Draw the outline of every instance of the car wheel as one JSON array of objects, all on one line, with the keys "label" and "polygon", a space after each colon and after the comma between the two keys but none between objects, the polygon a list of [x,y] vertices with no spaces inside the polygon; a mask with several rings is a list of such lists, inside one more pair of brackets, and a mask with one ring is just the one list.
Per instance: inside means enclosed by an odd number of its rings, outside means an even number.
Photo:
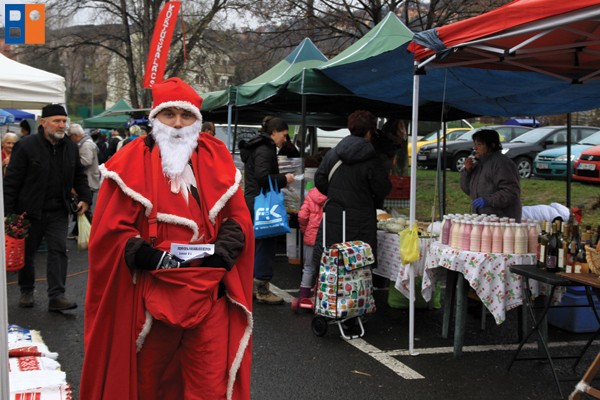
[{"label": "car wheel", "polygon": [[467,153],[460,153],[453,158],[452,167],[451,165],[452,170],[460,172],[464,169],[464,165],[465,161],[469,154]]},{"label": "car wheel", "polygon": [[531,177],[532,173],[532,161],[525,157],[520,157],[515,160],[515,164],[517,165],[517,169],[519,176],[523,179],[527,179]]}]

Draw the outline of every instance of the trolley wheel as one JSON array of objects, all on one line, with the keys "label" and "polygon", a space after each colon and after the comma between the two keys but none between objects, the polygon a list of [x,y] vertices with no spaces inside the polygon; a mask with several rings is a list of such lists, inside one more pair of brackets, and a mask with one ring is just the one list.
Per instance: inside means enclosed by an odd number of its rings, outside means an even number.
[{"label": "trolley wheel", "polygon": [[293,298],[291,302],[291,308],[293,312],[297,313],[299,309],[299,299],[297,298]]},{"label": "trolley wheel", "polygon": [[324,336],[327,332],[328,324],[326,319],[322,316],[315,316],[312,321],[311,326],[313,332],[316,336],[320,337]]}]

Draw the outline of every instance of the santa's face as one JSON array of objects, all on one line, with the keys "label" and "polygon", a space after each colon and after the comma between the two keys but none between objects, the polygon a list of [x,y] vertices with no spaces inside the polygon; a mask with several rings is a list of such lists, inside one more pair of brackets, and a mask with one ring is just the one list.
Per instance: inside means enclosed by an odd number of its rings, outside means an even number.
[{"label": "santa's face", "polygon": [[[183,171],[198,143],[198,137],[202,122],[196,118],[193,114],[181,109],[166,109],[161,112],[153,122],[153,126],[152,133],[160,150],[163,170],[164,174],[170,178],[177,178]],[[190,114],[193,118],[189,119]],[[163,118],[160,116],[164,113]]]},{"label": "santa's face", "polygon": [[161,122],[166,125],[170,127],[176,128],[180,128],[192,125],[197,119],[195,115],[191,112],[187,110],[182,109],[173,107],[168,107],[170,108],[166,108],[157,114],[156,118]]}]

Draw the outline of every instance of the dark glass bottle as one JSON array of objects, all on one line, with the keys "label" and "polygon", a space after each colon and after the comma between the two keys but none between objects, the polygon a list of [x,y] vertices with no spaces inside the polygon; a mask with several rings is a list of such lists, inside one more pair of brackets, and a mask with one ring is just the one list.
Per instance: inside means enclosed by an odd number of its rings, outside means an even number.
[{"label": "dark glass bottle", "polygon": [[558,247],[559,241],[558,243],[557,223],[553,223],[552,226],[549,240],[546,249],[546,271],[551,272],[558,272],[558,259],[559,251]]},{"label": "dark glass bottle", "polygon": [[566,268],[566,263],[567,245],[568,241],[565,239],[567,235],[567,224],[565,223],[558,222],[557,230],[558,246],[558,250],[557,267],[559,271],[564,272]]}]

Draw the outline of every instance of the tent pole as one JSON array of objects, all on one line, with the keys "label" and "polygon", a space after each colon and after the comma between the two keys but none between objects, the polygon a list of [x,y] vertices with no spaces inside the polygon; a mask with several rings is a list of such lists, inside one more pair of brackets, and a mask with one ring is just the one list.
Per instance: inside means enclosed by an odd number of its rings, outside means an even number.
[{"label": "tent pole", "polygon": [[232,120],[233,108],[233,104],[229,103],[228,105],[227,124],[227,148],[232,149],[232,153],[233,155],[232,140]]},{"label": "tent pole", "polygon": [[571,207],[571,192],[572,170],[571,156],[572,128],[572,114],[568,112],[567,117],[567,166],[566,171],[567,175],[566,184],[566,206],[570,211]]},{"label": "tent pole", "polygon": [[[440,218],[445,214],[446,206],[446,172],[445,153],[447,138],[446,136],[447,132],[446,122],[444,118],[443,125],[443,143],[444,155],[442,163],[442,177],[441,188],[438,189],[438,193],[441,193],[440,198]],[[439,145],[438,146],[438,154],[440,154]],[[438,162],[438,174],[440,167]],[[439,143],[439,136],[438,138],[438,145]],[[439,180],[438,185],[439,187]]]},{"label": "tent pole", "polygon": [[[0,254],[0,264],[2,268],[0,275],[0,360],[0,398],[5,399],[9,399],[8,353],[8,322],[7,299],[6,266],[5,252],[3,251]],[[0,215],[4,216],[3,185],[1,174],[0,175]],[[0,235],[0,245],[3,250],[5,248],[5,239],[4,235]],[[2,222],[2,230],[4,233],[4,222]],[[1,221],[5,221],[3,217]]]},{"label": "tent pole", "polygon": [[[413,77],[413,101],[412,110],[411,133],[412,150],[411,159],[410,194],[409,228],[415,224],[416,204],[417,157],[416,153],[418,128],[418,113],[419,81],[420,77],[417,72],[415,62],[415,73]],[[410,290],[409,309],[409,353],[414,356],[414,326],[415,312],[414,308],[415,296],[415,277],[414,264],[409,264],[409,286]]]}]

